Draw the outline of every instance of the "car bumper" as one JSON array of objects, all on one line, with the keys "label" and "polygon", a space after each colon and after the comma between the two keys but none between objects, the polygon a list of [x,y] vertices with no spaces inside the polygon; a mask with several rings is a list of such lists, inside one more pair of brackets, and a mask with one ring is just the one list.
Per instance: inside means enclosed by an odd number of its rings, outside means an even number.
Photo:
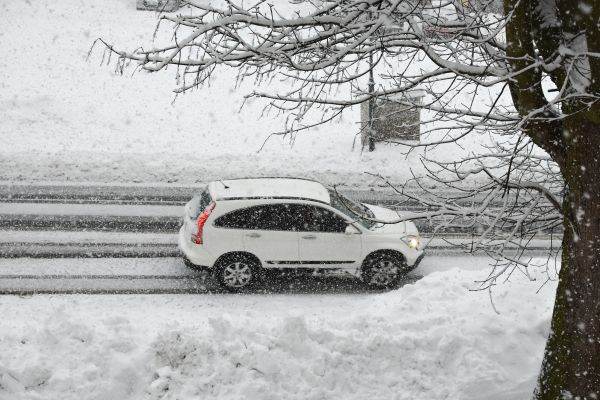
[{"label": "car bumper", "polygon": [[416,258],[412,264],[409,264],[406,270],[406,272],[409,272],[417,268],[425,256],[425,252],[424,251],[420,251],[420,253]]},{"label": "car bumper", "polygon": [[195,245],[194,243],[190,242],[189,238],[186,234],[184,227],[182,227],[179,232],[178,239],[178,246],[185,256],[190,261],[194,264],[198,266],[205,267],[212,267],[215,261],[213,256],[201,245]]}]

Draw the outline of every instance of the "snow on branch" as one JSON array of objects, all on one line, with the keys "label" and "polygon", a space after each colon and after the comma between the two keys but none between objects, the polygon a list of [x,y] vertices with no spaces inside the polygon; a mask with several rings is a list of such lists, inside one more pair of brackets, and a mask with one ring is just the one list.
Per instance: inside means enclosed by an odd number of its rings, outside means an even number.
[{"label": "snow on branch", "polygon": [[[402,110],[421,109],[422,143],[394,142],[408,153],[420,146],[424,152],[421,160],[425,173],[402,185],[389,183],[411,202],[420,202],[428,210],[418,215],[404,215],[396,221],[375,221],[385,223],[407,220],[434,221],[439,229],[449,231],[477,230],[478,238],[469,246],[500,257],[510,247],[526,248],[537,235],[561,235],[561,204],[565,189],[558,167],[564,160],[563,120],[568,117],[563,109],[590,110],[600,99],[590,78],[592,69],[598,67],[600,55],[586,46],[586,35],[559,23],[554,0],[506,0],[502,11],[495,0],[462,1],[456,0],[319,0],[269,3],[258,0],[252,5],[232,0],[210,1],[188,0],[178,14],[162,14],[157,25],[154,47],[128,51],[99,38],[107,53],[117,56],[117,70],[121,72],[128,67],[157,73],[173,65],[177,70],[177,94],[201,87],[224,66],[237,69],[239,80],[251,80],[261,88],[246,95],[266,99],[269,110],[285,115],[287,123],[280,135],[306,130],[334,120],[348,108],[381,99],[399,104]],[[427,150],[450,143],[459,146],[476,135],[494,138],[487,152],[452,160],[428,159]],[[409,94],[417,89],[424,94],[423,101],[413,102]],[[510,261],[521,264],[523,253],[510,253]],[[269,90],[269,81],[282,80],[277,92]]]}]

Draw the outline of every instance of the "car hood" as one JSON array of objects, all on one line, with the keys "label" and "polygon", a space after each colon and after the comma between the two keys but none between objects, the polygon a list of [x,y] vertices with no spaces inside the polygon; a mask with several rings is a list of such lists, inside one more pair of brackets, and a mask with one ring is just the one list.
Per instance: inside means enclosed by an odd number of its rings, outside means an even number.
[{"label": "car hood", "polygon": [[[377,232],[395,234],[418,235],[418,230],[413,222],[409,221],[400,222],[391,224],[377,224],[370,229]],[[364,204],[367,208],[373,212],[375,219],[383,221],[396,221],[402,217],[402,215],[396,211],[376,205]]]}]

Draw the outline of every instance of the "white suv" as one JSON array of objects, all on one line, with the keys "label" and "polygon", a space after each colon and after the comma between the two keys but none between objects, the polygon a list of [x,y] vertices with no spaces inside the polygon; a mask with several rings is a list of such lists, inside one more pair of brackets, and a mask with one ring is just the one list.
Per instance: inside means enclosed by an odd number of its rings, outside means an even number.
[{"label": "white suv", "polygon": [[185,255],[184,260],[188,266],[210,268],[219,283],[228,290],[236,291],[259,282],[264,269],[344,270],[358,276],[372,287],[392,287],[403,274],[415,268],[423,257],[418,231],[412,222],[385,224],[374,221],[392,221],[398,219],[398,214],[392,210],[376,206],[356,203],[315,181],[293,178],[246,178],[211,182],[185,206],[184,222],[179,234],[179,246]]}]

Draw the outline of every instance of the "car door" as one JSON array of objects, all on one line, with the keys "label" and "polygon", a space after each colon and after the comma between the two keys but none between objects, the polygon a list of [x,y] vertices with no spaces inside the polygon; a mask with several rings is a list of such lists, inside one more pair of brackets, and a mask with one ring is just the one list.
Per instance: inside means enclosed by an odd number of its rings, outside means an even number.
[{"label": "car door", "polygon": [[290,221],[289,205],[283,204],[263,204],[235,211],[226,215],[215,221],[215,226],[223,225],[222,218],[227,217],[224,222],[225,225],[232,225],[241,230],[245,250],[257,256],[262,262],[265,267],[297,267],[299,258],[298,233]]},{"label": "car door", "polygon": [[346,233],[347,221],[343,217],[332,211],[316,205],[301,205],[303,217],[303,223],[299,230],[299,249],[301,262],[305,265],[310,264],[321,265],[343,268],[352,268],[361,260],[362,252],[362,236],[358,229],[353,233]]}]

